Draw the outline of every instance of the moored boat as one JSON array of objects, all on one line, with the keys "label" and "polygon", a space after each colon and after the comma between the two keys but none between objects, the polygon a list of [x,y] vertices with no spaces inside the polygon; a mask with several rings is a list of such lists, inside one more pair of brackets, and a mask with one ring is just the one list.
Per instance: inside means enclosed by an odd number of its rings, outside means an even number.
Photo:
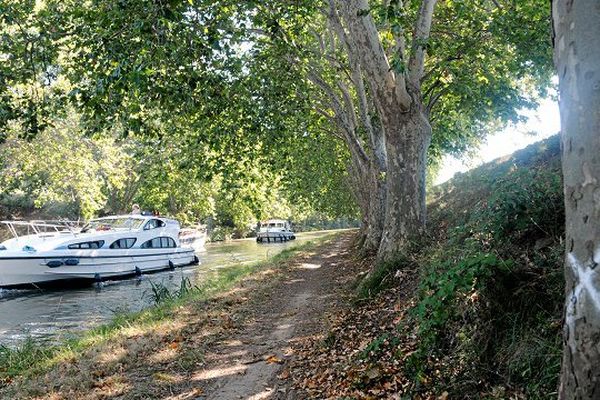
[{"label": "moored boat", "polygon": [[[0,288],[35,287],[75,280],[96,281],[125,277],[198,263],[193,247],[182,247],[179,239],[180,227],[178,221],[169,218],[141,215],[123,215],[93,219],[80,230],[66,225],[39,222],[15,221],[2,221],[14,237],[0,244]],[[26,230],[31,234],[19,235],[19,230]]]},{"label": "moored boat", "polygon": [[289,221],[280,219],[271,219],[260,223],[259,229],[257,233],[257,242],[270,242],[294,240],[296,238],[291,228]]}]

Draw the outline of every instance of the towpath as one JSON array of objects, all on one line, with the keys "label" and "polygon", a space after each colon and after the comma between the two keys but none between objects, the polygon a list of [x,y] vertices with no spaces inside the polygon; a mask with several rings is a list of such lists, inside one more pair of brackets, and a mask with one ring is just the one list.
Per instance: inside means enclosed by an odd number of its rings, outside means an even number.
[{"label": "towpath", "polygon": [[239,310],[245,313],[241,327],[235,333],[219,342],[207,357],[208,365],[196,378],[206,381],[203,388],[206,400],[229,399],[294,399],[307,397],[302,393],[296,392],[289,383],[291,375],[299,371],[290,370],[290,361],[294,359],[293,342],[327,331],[329,317],[344,304],[349,292],[349,287],[356,278],[356,268],[349,261],[349,246],[350,236],[345,235],[317,253],[300,258],[287,266],[284,275],[270,289],[253,299],[252,304]]}]

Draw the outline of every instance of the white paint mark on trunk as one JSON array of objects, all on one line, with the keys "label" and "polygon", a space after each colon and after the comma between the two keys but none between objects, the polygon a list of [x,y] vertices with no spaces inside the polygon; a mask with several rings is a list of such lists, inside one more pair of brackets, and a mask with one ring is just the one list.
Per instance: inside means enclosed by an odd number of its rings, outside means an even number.
[{"label": "white paint mark on trunk", "polygon": [[[573,278],[576,284],[570,293],[566,311],[565,322],[570,332],[568,343],[572,351],[575,352],[575,337],[574,332],[576,319],[583,317],[583,307],[577,307],[577,305],[582,299],[582,294],[585,292],[590,303],[587,307],[593,307],[596,311],[600,312],[600,292],[596,287],[593,280],[596,276],[596,272],[590,265],[580,262],[572,253],[568,253],[567,258],[567,263],[573,273]],[[600,249],[596,251],[592,261],[594,265],[600,258]]]}]

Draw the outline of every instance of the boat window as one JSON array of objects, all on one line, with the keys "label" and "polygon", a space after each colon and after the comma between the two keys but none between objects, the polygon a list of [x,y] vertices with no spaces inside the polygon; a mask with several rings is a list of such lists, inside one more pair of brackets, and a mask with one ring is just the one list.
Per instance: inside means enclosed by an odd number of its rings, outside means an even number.
[{"label": "boat window", "polygon": [[158,228],[163,227],[166,225],[164,221],[157,219],[151,219],[145,224],[144,229],[144,230],[148,230]]},{"label": "boat window", "polygon": [[175,240],[169,237],[159,237],[147,241],[140,246],[140,248],[175,248],[176,246]]},{"label": "boat window", "polygon": [[97,249],[101,248],[104,244],[104,240],[101,240],[97,241],[91,241],[87,242],[75,243],[68,245],[68,249]]},{"label": "boat window", "polygon": [[111,249],[128,249],[132,247],[135,244],[136,240],[135,238],[125,238],[114,241],[110,246]]},{"label": "boat window", "polygon": [[129,230],[134,229],[139,229],[145,219],[137,218],[123,217],[121,218],[104,218],[96,220],[92,220],[82,228],[81,232],[83,233],[93,230],[99,231],[106,230],[125,229]]}]

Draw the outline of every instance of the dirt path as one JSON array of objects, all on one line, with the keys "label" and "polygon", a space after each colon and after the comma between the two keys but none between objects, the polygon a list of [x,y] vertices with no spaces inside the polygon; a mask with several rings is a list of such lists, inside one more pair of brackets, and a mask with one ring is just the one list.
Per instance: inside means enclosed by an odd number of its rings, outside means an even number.
[{"label": "dirt path", "polygon": [[197,373],[195,380],[204,382],[202,399],[210,400],[223,399],[299,399],[307,396],[292,390],[287,379],[295,372],[287,367],[294,356],[291,346],[293,342],[321,332],[328,327],[327,315],[331,315],[343,304],[349,293],[349,287],[356,277],[356,267],[349,263],[348,249],[350,237],[346,235],[320,253],[296,261],[287,268],[285,275],[266,292],[254,299],[248,308],[244,307],[240,311],[247,312],[242,325],[236,332],[217,343],[207,357],[207,367]]}]

